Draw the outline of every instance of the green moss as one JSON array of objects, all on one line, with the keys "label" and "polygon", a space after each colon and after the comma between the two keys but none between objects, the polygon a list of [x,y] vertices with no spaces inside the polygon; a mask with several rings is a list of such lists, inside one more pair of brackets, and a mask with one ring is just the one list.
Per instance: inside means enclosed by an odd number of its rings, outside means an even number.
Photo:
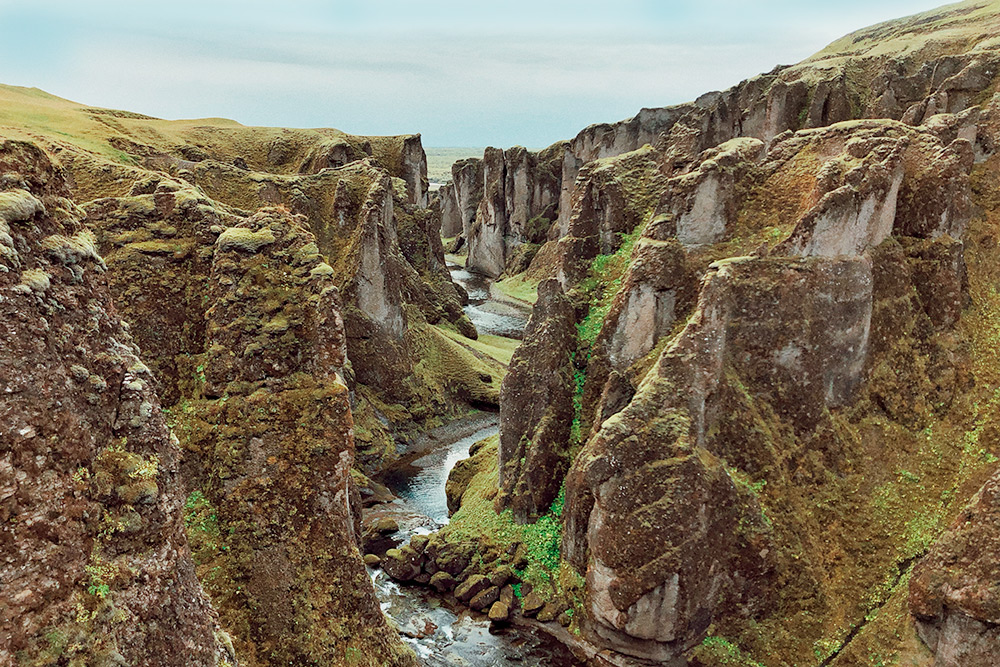
[{"label": "green moss", "polygon": [[516,571],[523,580],[532,584],[543,597],[554,596],[562,589],[560,573],[563,565],[560,552],[563,525],[562,520],[565,492],[563,488],[549,510],[533,524],[516,524],[510,510],[496,513],[493,502],[497,488],[497,458],[498,436],[493,436],[482,445],[476,455],[482,466],[472,478],[462,499],[461,507],[439,534],[447,543],[475,543],[479,555],[492,544],[505,550],[510,544],[520,543],[525,545],[527,567]]},{"label": "green moss", "polygon": [[697,664],[707,667],[721,666],[742,667],[764,667],[763,664],[752,659],[741,648],[724,637],[710,636],[704,639],[694,652],[693,657],[697,660]]},{"label": "green moss", "polygon": [[218,248],[221,252],[230,251],[237,251],[251,253],[257,252],[262,247],[274,243],[276,239],[272,231],[266,228],[256,231],[239,227],[232,227],[225,230],[217,239]]},{"label": "green moss", "polygon": [[537,300],[537,291],[540,280],[531,279],[524,273],[504,278],[493,283],[493,285],[501,294],[505,295],[525,304],[534,304]]}]

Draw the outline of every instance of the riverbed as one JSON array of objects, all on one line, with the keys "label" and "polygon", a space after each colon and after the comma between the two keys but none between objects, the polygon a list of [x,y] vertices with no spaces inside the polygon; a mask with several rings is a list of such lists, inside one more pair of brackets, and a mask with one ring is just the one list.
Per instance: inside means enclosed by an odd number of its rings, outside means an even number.
[{"label": "riverbed", "polygon": [[[400,629],[402,636],[427,666],[505,667],[572,667],[580,664],[566,647],[538,628],[528,627],[493,627],[484,615],[457,604],[425,587],[402,585],[392,580],[380,569],[371,569],[371,575],[383,611]],[[436,430],[413,445],[414,452],[382,477],[382,481],[398,497],[389,508],[383,507],[380,512],[389,511],[398,521],[401,530],[394,537],[404,542],[414,535],[433,532],[448,522],[445,487],[449,473],[457,462],[468,457],[470,447],[477,441],[498,434],[498,419],[495,414],[481,413],[458,424]],[[490,299],[489,280],[449,263],[453,279],[469,292],[470,301],[464,310],[481,333],[521,339],[529,312]]]}]

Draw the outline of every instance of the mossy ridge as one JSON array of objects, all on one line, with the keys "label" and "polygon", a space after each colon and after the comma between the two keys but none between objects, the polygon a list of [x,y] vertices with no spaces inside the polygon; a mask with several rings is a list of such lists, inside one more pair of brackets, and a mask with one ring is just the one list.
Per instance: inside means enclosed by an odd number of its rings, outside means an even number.
[{"label": "mossy ridge", "polygon": [[[189,402],[184,411],[175,414],[178,431],[186,435],[184,447],[215,463],[202,474],[204,495],[193,494],[188,498],[186,523],[200,579],[215,601],[225,626],[234,632],[240,662],[254,666],[297,657],[337,665],[408,664],[406,656],[385,631],[377,608],[359,607],[367,576],[354,543],[344,539],[339,527],[325,521],[321,531],[312,525],[321,516],[308,508],[318,499],[313,477],[333,475],[330,443],[344,440],[350,428],[347,389],[341,385],[321,385],[304,376],[295,381],[296,389]],[[275,534],[283,535],[285,543],[272,555],[284,570],[277,576],[289,597],[288,610],[297,641],[247,643],[246,638],[260,636],[255,628],[265,621],[245,601],[272,595],[254,582],[253,569],[262,566],[250,556],[272,541]],[[246,462],[263,455],[263,470],[248,470]],[[252,442],[260,438],[267,453],[254,455]],[[345,660],[353,649],[367,656],[355,663]],[[324,567],[316,568],[319,547],[326,556]]]},{"label": "mossy ridge", "polygon": [[252,168],[276,173],[295,174],[308,162],[311,154],[328,147],[343,144],[359,154],[370,154],[382,166],[395,175],[401,169],[405,142],[411,135],[376,137],[355,136],[331,128],[295,129],[244,126],[234,121],[215,118],[169,121],[124,111],[91,108],[33,89],[2,85],[0,89],[0,99],[4,102],[0,117],[0,123],[11,136],[38,139],[113,163],[133,164],[160,153],[185,160],[192,157],[231,164],[240,158]]}]

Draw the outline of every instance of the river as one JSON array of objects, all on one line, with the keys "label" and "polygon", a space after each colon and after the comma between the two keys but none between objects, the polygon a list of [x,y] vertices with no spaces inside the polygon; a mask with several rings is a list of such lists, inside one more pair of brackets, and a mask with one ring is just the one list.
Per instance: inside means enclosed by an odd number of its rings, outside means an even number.
[{"label": "river", "polygon": [[[371,574],[382,609],[399,627],[404,638],[426,665],[456,667],[572,667],[579,664],[566,647],[538,628],[510,626],[493,629],[485,616],[458,605],[422,586],[402,585],[392,580],[380,569],[372,569]],[[430,533],[448,522],[445,488],[448,475],[455,464],[468,456],[469,448],[479,440],[498,433],[497,415],[484,413],[465,422],[463,430],[441,429],[445,436],[438,442],[423,443],[426,454],[388,472],[382,480],[398,498],[392,505],[392,514],[399,520],[400,532],[394,536],[407,541],[412,535]],[[469,292],[470,300],[465,311],[481,333],[521,339],[526,322],[526,312],[491,299],[488,280],[449,263],[453,279]]]}]

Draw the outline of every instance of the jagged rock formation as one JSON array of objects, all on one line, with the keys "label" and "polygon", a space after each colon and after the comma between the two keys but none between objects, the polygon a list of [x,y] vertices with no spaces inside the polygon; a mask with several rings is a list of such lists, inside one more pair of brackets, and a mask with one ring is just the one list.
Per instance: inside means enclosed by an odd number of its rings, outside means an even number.
[{"label": "jagged rock formation", "polygon": [[[539,245],[546,240],[557,209],[559,194],[559,182],[563,145],[556,144],[536,154],[518,146],[507,150],[487,148],[482,163],[482,199],[465,234],[468,244],[467,267],[494,278],[514,266],[513,274],[526,269]],[[468,182],[476,173],[469,162],[453,168],[455,190],[459,195],[459,211],[468,211],[467,196],[477,190],[475,186],[469,187]]]},{"label": "jagged rock formation", "polygon": [[[457,410],[467,398],[495,404],[499,390],[481,379],[481,369],[457,367],[446,384],[438,380],[434,370],[417,365],[426,349],[448,344],[426,324],[451,322],[470,338],[478,335],[462,310],[458,294],[445,268],[443,247],[432,214],[407,204],[408,189],[366,162],[356,162],[337,169],[327,169],[311,179],[307,223],[343,299],[349,366],[345,376],[354,394],[355,415],[360,425],[358,448],[365,466],[374,471],[395,455],[394,435],[376,404],[399,403],[411,410],[411,418],[397,418],[395,428],[403,430],[438,411]],[[120,310],[133,325],[141,348],[155,351],[150,362],[162,386],[168,405],[193,393],[185,388],[195,374],[198,356],[205,353],[205,286],[216,249],[216,236],[245,218],[246,212],[206,197],[187,182],[151,173],[136,181],[128,197],[100,199],[87,204],[87,223],[95,229],[111,268],[111,282]]]},{"label": "jagged rock formation", "polygon": [[[934,334],[951,328],[962,305],[960,240],[970,215],[968,170],[972,168],[972,146],[961,138],[946,147],[933,132],[886,121],[868,121],[801,132],[773,145],[762,163],[741,159],[743,186],[722,189],[726,200],[716,202],[715,240],[739,238],[744,248],[752,248],[754,228],[786,239],[770,250],[762,245],[756,257],[729,259],[709,266],[694,313],[634,389],[626,377],[636,359],[654,348],[647,328],[621,331],[621,310],[647,286],[647,293],[677,294],[690,284],[690,268],[706,258],[702,249],[677,237],[691,198],[684,176],[670,180],[664,199],[651,209],[632,264],[614,302],[617,318],[606,319],[599,338],[597,374],[588,376],[587,398],[597,403],[593,434],[568,474],[564,554],[587,578],[586,633],[595,641],[643,659],[674,660],[696,645],[720,611],[764,619],[774,612],[771,578],[814,577],[787,562],[752,494],[740,490],[742,475],[779,487],[788,480],[776,448],[783,428],[805,443],[831,438],[834,451],[850,445],[829,431],[837,421],[830,411],[856,406],[882,359],[899,341],[914,337],[925,345],[954,345]],[[886,309],[909,293],[918,293],[919,310],[908,315],[929,324],[929,331],[886,327]],[[713,498],[700,512],[703,534],[670,517],[704,496]],[[914,205],[936,192],[951,193],[948,205],[931,212]],[[653,249],[663,258],[667,276],[644,267]],[[758,427],[735,423],[747,412],[760,415]],[[620,535],[624,529],[634,548],[622,553]],[[909,265],[909,272],[887,280],[886,272]],[[763,427],[773,434],[759,440],[750,433]],[[673,327],[674,316],[657,327],[662,333]],[[947,374],[962,361],[952,356]],[[905,424],[909,414],[892,414]],[[720,533],[734,541],[719,544]],[[705,167],[691,170],[696,180]]]},{"label": "jagged rock formation", "polygon": [[0,663],[57,664],[236,665],[233,649],[196,577],[181,518],[184,498],[178,443],[165,424],[151,374],[112,304],[105,265],[96,248],[94,235],[79,223],[80,211],[70,200],[64,175],[33,145],[6,140],[0,146],[0,303],[4,324],[0,331],[0,479],[0,580],[4,602],[0,609]]},{"label": "jagged rock formation", "polygon": [[191,457],[191,476],[216,514],[212,549],[200,556],[200,569],[222,615],[224,625],[232,629],[241,661],[251,665],[310,662],[336,664],[415,665],[413,656],[386,627],[361,560],[357,490],[352,489],[353,437],[349,393],[342,374],[347,362],[344,330],[331,269],[318,252],[314,237],[304,226],[305,220],[276,209],[263,209],[252,217],[219,233],[209,279],[205,354],[202,368],[206,400],[186,402],[177,424]]},{"label": "jagged rock formation", "polygon": [[[635,151],[649,143],[665,154],[663,169],[669,176],[674,169],[686,170],[700,153],[736,138],[755,138],[767,143],[784,132],[823,127],[842,121],[863,118],[888,118],[919,126],[938,114],[956,114],[986,101],[994,92],[1000,59],[994,37],[1000,24],[994,3],[971,1],[951,10],[934,11],[861,30],[839,40],[798,65],[777,67],[770,72],[746,80],[725,91],[707,93],[693,102],[668,107],[642,109],[636,116],[617,122],[592,125],[561,146],[563,155],[556,160],[562,171],[556,174],[558,197],[556,236],[571,235],[571,219],[577,209],[574,203],[587,179],[583,171],[589,163]],[[510,251],[502,251],[502,227],[494,223],[489,191],[484,191],[483,204],[489,209],[485,219],[491,239],[479,269],[494,277],[498,258],[512,256]],[[524,269],[520,266],[504,266],[512,275]],[[514,236],[511,251],[521,242]]]},{"label": "jagged rock formation", "polygon": [[996,614],[998,604],[996,582],[1000,574],[997,556],[1000,551],[1000,477],[994,475],[980,491],[951,528],[938,540],[929,554],[915,567],[909,590],[910,608],[916,619],[921,637],[935,654],[935,664],[944,667],[977,667],[995,664],[1000,643],[1000,617]]},{"label": "jagged rock formation", "polygon": [[575,350],[575,311],[556,280],[550,278],[539,286],[539,296],[526,329],[523,342],[516,350],[501,388],[499,471],[500,494],[497,505],[501,509],[512,508],[515,519],[521,523],[535,519],[546,511],[555,499],[568,466],[568,447],[573,414],[574,370],[572,360]]}]

